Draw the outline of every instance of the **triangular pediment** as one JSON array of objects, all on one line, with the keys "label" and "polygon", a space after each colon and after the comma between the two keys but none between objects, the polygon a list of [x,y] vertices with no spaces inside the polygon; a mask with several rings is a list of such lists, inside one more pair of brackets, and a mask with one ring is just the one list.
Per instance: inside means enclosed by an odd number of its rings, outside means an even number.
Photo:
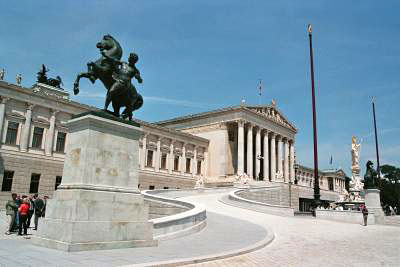
[{"label": "triangular pediment", "polygon": [[295,131],[297,131],[296,127],[282,114],[282,112],[277,109],[275,105],[266,105],[264,106],[246,106],[246,108],[263,116],[269,120],[271,120],[281,125],[291,129]]}]

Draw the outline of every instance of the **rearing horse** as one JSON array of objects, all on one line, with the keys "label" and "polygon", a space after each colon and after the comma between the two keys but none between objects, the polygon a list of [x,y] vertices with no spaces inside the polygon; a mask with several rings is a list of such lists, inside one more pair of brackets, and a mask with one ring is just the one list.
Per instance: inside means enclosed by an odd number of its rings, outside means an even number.
[{"label": "rearing horse", "polygon": [[[102,55],[99,59],[94,62],[87,63],[88,68],[88,72],[85,73],[83,72],[78,75],[74,83],[74,93],[75,95],[79,93],[79,82],[81,78],[87,78],[94,84],[97,79],[100,79],[108,91],[111,87],[115,81],[112,76],[112,75],[115,70],[115,66],[108,60]],[[102,40],[96,44],[96,47],[99,48],[100,52],[104,52],[108,57],[118,60],[122,59],[122,49],[120,45],[110,34],[103,36]]]}]

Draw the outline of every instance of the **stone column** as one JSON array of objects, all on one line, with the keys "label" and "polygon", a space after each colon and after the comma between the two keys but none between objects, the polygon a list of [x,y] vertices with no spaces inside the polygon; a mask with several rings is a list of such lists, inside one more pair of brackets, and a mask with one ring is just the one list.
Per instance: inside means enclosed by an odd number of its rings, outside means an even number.
[{"label": "stone column", "polygon": [[283,172],[282,165],[282,138],[281,136],[277,136],[278,142],[278,150],[277,163],[278,167],[277,165],[277,172],[278,170],[281,174]]},{"label": "stone column", "polygon": [[208,171],[208,149],[206,148],[203,153],[204,157],[203,164],[202,163],[203,168],[203,172],[202,173],[205,179],[206,175],[207,177]]},{"label": "stone column", "polygon": [[4,123],[5,113],[5,105],[8,99],[7,97],[1,97],[0,108],[0,140],[2,140],[3,127]]},{"label": "stone column", "polygon": [[294,143],[293,139],[290,143],[290,181],[293,182],[294,182],[295,178],[294,160]]},{"label": "stone column", "polygon": [[157,140],[157,149],[155,157],[155,171],[158,172],[159,172],[160,167],[161,151],[161,137],[158,137]]},{"label": "stone column", "polygon": [[269,181],[270,178],[269,173],[269,143],[268,132],[266,129],[263,136],[264,147],[263,148],[263,165],[264,181]]},{"label": "stone column", "polygon": [[28,104],[25,117],[25,121],[23,129],[22,136],[20,143],[20,149],[22,152],[26,152],[28,149],[29,140],[30,134],[31,125],[32,115],[32,111],[34,107],[34,105],[32,104]]},{"label": "stone column", "polygon": [[255,173],[254,175],[257,180],[259,180],[260,170],[260,161],[259,157],[261,156],[261,129],[258,127],[256,131],[256,155],[255,153],[256,167]]},{"label": "stone column", "polygon": [[247,173],[250,178],[253,178],[253,136],[252,131],[253,125],[251,124],[250,123],[248,127],[247,138]]},{"label": "stone column", "polygon": [[196,173],[197,169],[197,148],[198,147],[194,146],[194,150],[193,154],[194,153],[192,165],[192,177],[194,177]]},{"label": "stone column", "polygon": [[289,146],[287,138],[285,138],[284,141],[284,161],[283,159],[284,165],[284,182],[287,183],[289,182]]},{"label": "stone column", "polygon": [[185,165],[186,161],[186,155],[185,157],[186,152],[185,145],[187,144],[183,143],[182,148],[182,155],[180,159],[181,159],[180,166],[180,174],[183,175],[184,175],[186,167]]},{"label": "stone column", "polygon": [[174,149],[173,142],[175,141],[171,140],[170,147],[169,159],[168,166],[168,173],[171,174],[172,174],[172,173],[174,166]]},{"label": "stone column", "polygon": [[56,114],[59,112],[56,110],[52,110],[51,113],[49,130],[47,131],[46,140],[45,153],[47,156],[51,156],[53,151],[53,144],[55,128]]},{"label": "stone column", "polygon": [[240,120],[238,122],[238,174],[241,175],[244,173],[244,121]]},{"label": "stone column", "polygon": [[275,181],[276,179],[276,146],[275,133],[271,133],[271,153],[270,151],[271,157],[271,163],[270,167],[271,171],[271,181]]},{"label": "stone column", "polygon": [[147,140],[147,138],[148,134],[144,134],[142,138],[142,149],[140,161],[140,167],[141,169],[145,169],[146,159]]}]

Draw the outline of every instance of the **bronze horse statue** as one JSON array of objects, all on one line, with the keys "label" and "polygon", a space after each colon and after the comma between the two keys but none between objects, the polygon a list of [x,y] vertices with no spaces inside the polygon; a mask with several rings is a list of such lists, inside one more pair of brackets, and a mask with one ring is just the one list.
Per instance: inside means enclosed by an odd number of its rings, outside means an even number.
[{"label": "bronze horse statue", "polygon": [[[107,91],[107,96],[104,107],[105,111],[110,113],[117,117],[120,117],[120,107],[126,107],[122,114],[123,119],[128,118],[132,121],[132,112],[140,108],[143,103],[143,99],[141,95],[137,93],[135,87],[131,85],[112,87],[118,82],[115,78],[120,71],[119,64],[115,64],[120,61],[123,53],[120,44],[110,35],[105,35],[101,41],[95,45],[99,49],[102,56],[94,62],[87,62],[88,72],[79,73],[74,83],[74,93],[75,95],[79,93],[79,82],[81,78],[87,78],[94,84],[97,79],[100,79]],[[108,106],[111,101],[114,112],[108,111]],[[113,94],[109,94],[111,88],[117,88]]]}]

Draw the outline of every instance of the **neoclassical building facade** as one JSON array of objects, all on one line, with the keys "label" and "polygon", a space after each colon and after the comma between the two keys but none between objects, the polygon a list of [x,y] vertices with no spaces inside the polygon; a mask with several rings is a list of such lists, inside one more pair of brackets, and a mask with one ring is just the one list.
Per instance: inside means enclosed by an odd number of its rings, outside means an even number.
[{"label": "neoclassical building facade", "polygon": [[[307,189],[312,189],[313,177],[308,175],[312,170],[295,163],[295,137],[297,129],[273,103],[263,106],[241,105],[172,119],[155,123],[136,120],[141,126],[143,134],[139,141],[139,162],[133,163],[139,166],[139,188],[144,189],[192,188],[201,176],[204,180],[206,186],[232,186],[236,176],[246,173],[254,182],[259,181],[275,183],[291,183]],[[68,134],[66,123],[73,115],[96,109],[95,107],[72,101],[66,91],[42,84],[36,84],[31,88],[26,88],[0,80],[0,205],[9,198],[10,192],[22,194],[31,194],[36,193],[51,196],[61,182]],[[335,171],[327,173],[320,172],[321,189],[338,193],[344,188],[345,175],[343,171]]]}]

